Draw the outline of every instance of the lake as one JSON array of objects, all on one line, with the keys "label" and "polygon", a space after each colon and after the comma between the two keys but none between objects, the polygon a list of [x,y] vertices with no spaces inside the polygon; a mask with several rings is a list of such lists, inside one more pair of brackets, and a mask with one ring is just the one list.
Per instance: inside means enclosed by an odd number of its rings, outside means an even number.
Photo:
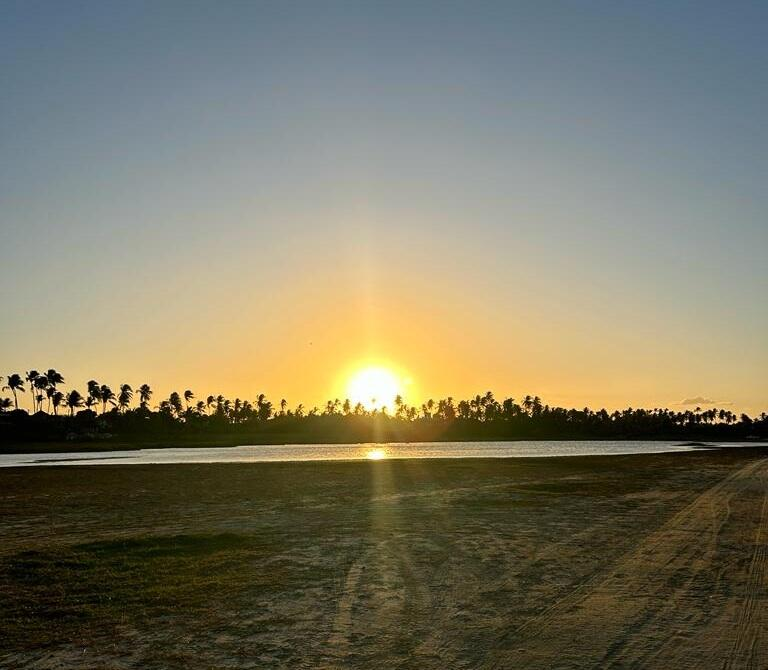
[{"label": "lake", "polygon": [[[537,441],[487,442],[454,442],[306,445],[246,445],[235,447],[175,447],[118,451],[17,454],[0,454],[0,467],[19,467],[76,465],[213,463],[354,460],[463,458],[513,458],[614,455],[687,451],[699,448],[669,441]],[[712,444],[707,447],[740,446],[727,444]],[[765,446],[753,444],[743,446]]]}]

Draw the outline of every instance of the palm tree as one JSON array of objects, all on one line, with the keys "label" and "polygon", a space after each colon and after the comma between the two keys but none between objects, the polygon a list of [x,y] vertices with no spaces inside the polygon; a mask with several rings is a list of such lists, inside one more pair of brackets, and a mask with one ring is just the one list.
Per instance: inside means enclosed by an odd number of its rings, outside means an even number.
[{"label": "palm tree", "polygon": [[515,411],[516,406],[513,398],[510,397],[503,400],[502,405],[502,412],[505,418],[508,419],[512,417]]},{"label": "palm tree", "polygon": [[8,390],[12,391],[14,398],[15,409],[18,409],[17,391],[25,392],[23,379],[17,372],[8,376],[7,380],[8,382],[7,386],[3,386],[3,391]]},{"label": "palm tree", "polygon": [[29,382],[31,393],[32,391],[33,409],[32,407],[33,414],[36,410],[36,401],[34,391],[35,387],[34,382],[39,374],[39,372],[35,370],[29,370],[26,375],[26,381]]},{"label": "palm tree", "polygon": [[182,404],[180,395],[175,391],[171,393],[169,399],[169,403],[172,409],[173,409],[177,416],[181,414],[182,410]]},{"label": "palm tree", "polygon": [[42,374],[38,374],[34,377],[33,384],[34,388],[38,390],[39,392],[36,397],[38,403],[39,411],[42,411],[42,402],[44,397],[43,393],[45,392],[48,387],[48,380],[46,376]]},{"label": "palm tree", "polygon": [[404,410],[404,403],[402,395],[397,394],[394,400],[395,410],[395,416],[399,418],[403,416]]},{"label": "palm tree", "polygon": [[64,380],[63,376],[54,369],[50,369],[46,372],[46,376],[50,385],[55,389],[58,384],[62,384],[66,380]]},{"label": "palm tree", "polygon": [[65,397],[64,393],[60,391],[55,391],[51,397],[54,414],[57,415],[58,413],[58,408],[62,403]]},{"label": "palm tree", "polygon": [[12,401],[8,398],[3,398],[1,399],[0,400],[0,413],[4,412],[12,406]]},{"label": "palm tree", "polygon": [[257,415],[260,420],[268,420],[272,413],[272,403],[265,398],[267,397],[263,394],[259,394],[257,401]]},{"label": "palm tree", "polygon": [[65,399],[66,404],[70,411],[70,416],[73,416],[75,408],[82,407],[84,403],[81,395],[78,391],[73,389],[68,393],[66,394]]},{"label": "palm tree", "polygon": [[86,401],[86,405],[89,409],[97,405],[101,400],[101,387],[97,381],[93,380],[89,380],[87,383],[87,390],[88,400]]},{"label": "palm tree", "polygon": [[128,408],[132,399],[133,395],[133,391],[130,385],[126,384],[122,384],[120,387],[119,394],[117,400],[119,408],[124,411]]},{"label": "palm tree", "polygon": [[138,389],[139,398],[141,407],[144,408],[147,406],[153,393],[149,385],[145,383],[141,385]]},{"label": "palm tree", "polygon": [[184,391],[184,396],[185,402],[187,406],[187,410],[189,410],[189,403],[194,399],[194,395],[192,391],[188,389]]},{"label": "palm tree", "polygon": [[543,406],[541,400],[539,396],[534,396],[532,403],[532,411],[533,415],[538,416],[542,411]]},{"label": "palm tree", "polygon": [[216,399],[214,396],[210,395],[206,398],[205,404],[207,409],[210,410],[216,403]]},{"label": "palm tree", "polygon": [[105,385],[101,385],[100,390],[100,397],[102,404],[102,413],[106,413],[106,404],[109,403],[114,406],[116,397],[114,393],[109,386]]},{"label": "palm tree", "polygon": [[530,395],[526,395],[522,402],[522,406],[525,411],[530,414],[533,406],[533,399]]}]

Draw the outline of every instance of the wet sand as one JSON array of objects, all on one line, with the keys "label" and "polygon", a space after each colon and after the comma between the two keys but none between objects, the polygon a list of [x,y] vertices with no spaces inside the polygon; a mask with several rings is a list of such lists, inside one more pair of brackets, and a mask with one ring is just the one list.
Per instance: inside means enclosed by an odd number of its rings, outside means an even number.
[{"label": "wet sand", "polygon": [[59,467],[0,470],[0,667],[32,668],[765,668],[768,660],[768,543],[768,451],[755,449],[630,456],[486,460],[431,460],[323,463]]}]

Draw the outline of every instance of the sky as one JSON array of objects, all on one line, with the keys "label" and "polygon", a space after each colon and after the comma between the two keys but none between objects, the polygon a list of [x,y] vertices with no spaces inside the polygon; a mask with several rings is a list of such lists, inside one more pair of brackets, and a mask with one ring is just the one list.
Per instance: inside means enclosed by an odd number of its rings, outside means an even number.
[{"label": "sky", "polygon": [[49,2],[0,0],[0,374],[55,367],[80,391],[91,377],[109,385],[151,383],[158,398],[174,390],[252,399],[259,393],[310,406],[344,394],[347,376],[364,364],[386,365],[402,378],[407,402],[494,391],[498,397],[535,394],[552,404],[580,407],[678,407],[708,401],[755,414],[768,409],[768,51],[766,2],[330,2]]}]

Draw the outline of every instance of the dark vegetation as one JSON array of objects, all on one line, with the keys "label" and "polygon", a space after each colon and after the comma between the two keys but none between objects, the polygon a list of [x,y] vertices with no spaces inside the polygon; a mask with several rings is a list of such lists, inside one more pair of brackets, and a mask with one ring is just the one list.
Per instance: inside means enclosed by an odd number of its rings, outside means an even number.
[{"label": "dark vegetation", "polygon": [[[741,440],[768,436],[768,416],[764,413],[755,418],[718,408],[677,411],[662,408],[613,411],[551,407],[536,397],[526,396],[519,402],[512,398],[497,400],[491,391],[468,400],[427,400],[421,407],[409,406],[398,396],[391,411],[384,407],[371,410],[348,401],[329,400],[323,408],[306,408],[302,403],[291,409],[283,398],[276,406],[261,393],[254,401],[238,399],[232,401],[220,395],[197,399],[193,391],[177,392],[151,406],[153,391],[146,383],[135,389],[124,383],[114,392],[109,386],[90,380],[85,395],[74,389],[63,391],[64,377],[51,368],[45,373],[10,374],[2,390],[10,391],[13,397],[0,399],[0,444],[10,445],[59,442],[98,442],[102,446],[138,443],[142,445],[276,443],[331,443],[388,441],[556,439],[652,439]],[[28,391],[31,413],[19,407],[19,398]]]},{"label": "dark vegetation", "polygon": [[259,539],[232,534],[152,536],[84,543],[48,551],[37,550],[21,552],[10,561],[0,559],[0,570],[13,606],[5,622],[7,634],[17,639],[31,635],[40,646],[66,639],[84,626],[101,625],[114,630],[120,624],[127,609],[135,616],[157,618],[176,614],[182,602],[185,614],[204,614],[213,595],[218,594],[222,582],[238,569],[239,562],[257,560],[261,556]]}]

